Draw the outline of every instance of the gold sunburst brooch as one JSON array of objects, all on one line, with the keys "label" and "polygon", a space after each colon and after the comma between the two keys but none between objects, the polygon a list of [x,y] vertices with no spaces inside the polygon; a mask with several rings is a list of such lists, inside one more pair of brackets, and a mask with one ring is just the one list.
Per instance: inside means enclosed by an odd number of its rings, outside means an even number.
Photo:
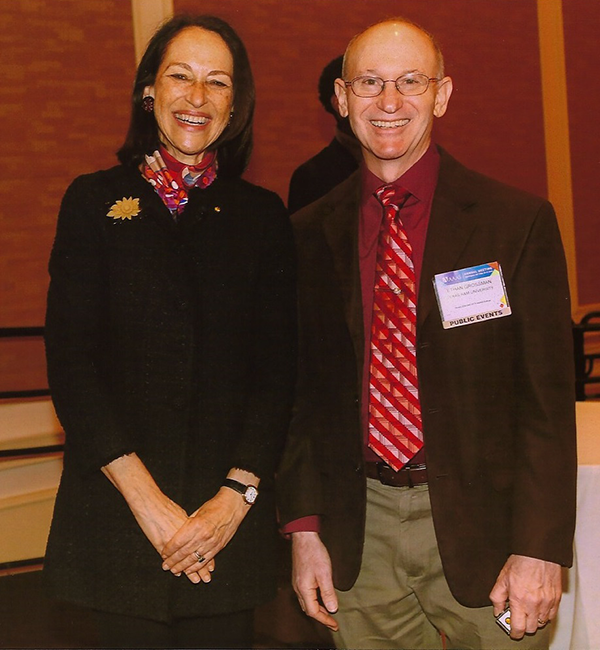
[{"label": "gold sunburst brooch", "polygon": [[107,215],[107,216],[117,220],[130,220],[141,212],[138,198],[128,197],[130,198],[123,197],[123,199],[116,201],[111,207]]}]

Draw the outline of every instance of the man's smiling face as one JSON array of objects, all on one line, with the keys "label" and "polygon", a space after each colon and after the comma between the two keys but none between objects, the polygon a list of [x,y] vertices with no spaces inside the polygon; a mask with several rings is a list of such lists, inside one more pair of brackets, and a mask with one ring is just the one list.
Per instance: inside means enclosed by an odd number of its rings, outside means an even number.
[{"label": "man's smiling face", "polygon": [[[379,96],[366,98],[357,96],[338,79],[335,88],[342,116],[348,115],[351,127],[361,144],[364,158],[368,169],[386,182],[394,181],[412,166],[426,151],[430,142],[434,116],[441,117],[445,112],[452,89],[452,83],[449,77],[445,77],[440,81],[431,83],[425,93],[415,96],[403,96],[392,83],[387,83]],[[346,55],[344,75],[347,81],[363,75],[378,77],[384,80],[394,80],[406,73],[420,73],[432,78],[440,76],[440,63],[434,46],[429,37],[414,25],[391,21],[371,27],[352,42]]]}]

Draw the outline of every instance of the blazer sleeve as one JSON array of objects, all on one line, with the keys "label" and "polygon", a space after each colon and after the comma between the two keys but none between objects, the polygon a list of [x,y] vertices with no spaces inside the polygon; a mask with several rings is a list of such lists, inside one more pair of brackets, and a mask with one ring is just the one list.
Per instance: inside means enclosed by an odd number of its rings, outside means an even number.
[{"label": "blazer sleeve", "polygon": [[132,442],[118,422],[101,370],[106,318],[109,302],[109,288],[105,242],[99,214],[105,215],[97,181],[91,176],[77,178],[68,189],[63,199],[58,218],[57,231],[49,263],[50,281],[48,296],[45,329],[46,354],[49,386],[56,411],[66,434],[66,445],[83,473],[95,471],[121,455],[135,451]]},{"label": "blazer sleeve", "polygon": [[514,339],[519,348],[515,357],[520,363],[515,376],[517,401],[516,405],[518,428],[515,487],[513,497],[512,553],[540,558],[569,566],[572,558],[572,542],[575,524],[576,478],[577,474],[574,378],[569,289],[563,249],[554,211],[549,203],[544,203],[534,220],[515,271],[514,298],[509,298],[514,316],[518,321],[518,335]]},{"label": "blazer sleeve", "polygon": [[257,283],[255,312],[257,316],[252,344],[254,348],[253,374],[248,389],[248,395],[243,432],[234,454],[234,466],[250,471],[262,478],[273,477],[283,447],[291,413],[296,370],[296,284],[295,251],[291,225],[282,201],[277,197],[264,204],[265,216],[264,225],[257,254],[260,260],[260,269]]}]

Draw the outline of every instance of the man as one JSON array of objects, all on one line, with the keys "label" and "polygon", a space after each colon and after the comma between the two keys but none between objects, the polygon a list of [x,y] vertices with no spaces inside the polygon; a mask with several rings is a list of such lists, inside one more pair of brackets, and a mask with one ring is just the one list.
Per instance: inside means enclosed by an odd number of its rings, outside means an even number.
[{"label": "man", "polygon": [[321,74],[318,85],[319,99],[324,109],[334,117],[336,122],[335,136],[329,144],[314,156],[299,166],[291,176],[288,198],[288,210],[292,214],[321,197],[347,178],[356,170],[361,159],[360,146],[351,130],[347,119],[340,116],[338,109],[338,103],[334,88],[335,79],[341,76],[343,56],[339,56],[327,64]]},{"label": "man", "polygon": [[[362,147],[363,169],[294,217],[299,261],[300,367],[295,413],[279,478],[283,530],[292,535],[293,584],[305,612],[332,629],[339,648],[548,648],[549,622],[556,614],[561,592],[561,566],[571,565],[574,524],[576,463],[570,309],[564,257],[554,213],[548,202],[470,171],[431,143],[432,122],[446,113],[453,82],[444,74],[442,56],[432,37],[412,23],[396,18],[371,27],[350,42],[336,90],[342,117],[346,115]],[[510,638],[494,621],[510,605]]]}]

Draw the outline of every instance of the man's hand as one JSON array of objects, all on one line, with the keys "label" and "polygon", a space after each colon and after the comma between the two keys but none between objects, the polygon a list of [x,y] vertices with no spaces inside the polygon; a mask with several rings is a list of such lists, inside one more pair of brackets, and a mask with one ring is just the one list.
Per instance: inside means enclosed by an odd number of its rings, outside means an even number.
[{"label": "man's hand", "polygon": [[338,610],[338,603],[333,584],[332,577],[331,561],[327,550],[321,541],[318,532],[297,532],[292,534],[292,550],[293,568],[292,583],[302,609],[305,613],[334,631],[338,630],[338,622],[330,615]]},{"label": "man's hand", "polygon": [[511,612],[511,639],[521,639],[525,633],[532,634],[556,616],[562,592],[561,575],[561,567],[557,564],[530,557],[518,555],[511,555],[502,569],[489,597],[494,607],[494,616],[505,610],[505,604],[508,599]]}]

